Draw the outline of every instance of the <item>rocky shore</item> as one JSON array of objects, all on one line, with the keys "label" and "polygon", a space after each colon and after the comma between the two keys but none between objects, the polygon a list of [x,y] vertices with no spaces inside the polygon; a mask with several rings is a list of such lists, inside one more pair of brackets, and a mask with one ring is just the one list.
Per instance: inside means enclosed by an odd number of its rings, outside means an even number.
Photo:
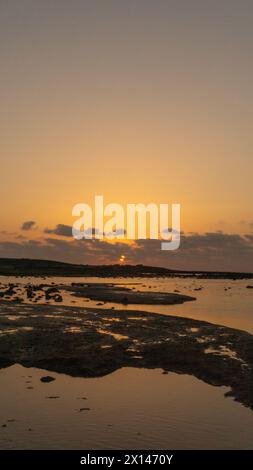
[{"label": "rocky shore", "polygon": [[50,305],[39,305],[9,302],[2,300],[0,304],[0,368],[7,367],[17,363],[27,367],[36,367],[80,377],[96,377],[108,374],[122,367],[162,368],[165,373],[173,372],[192,375],[210,384],[217,386],[228,386],[232,390],[228,393],[236,400],[253,409],[253,336],[246,332],[202,321],[172,316],[166,316],[144,312],[93,308],[67,307],[60,304]]}]

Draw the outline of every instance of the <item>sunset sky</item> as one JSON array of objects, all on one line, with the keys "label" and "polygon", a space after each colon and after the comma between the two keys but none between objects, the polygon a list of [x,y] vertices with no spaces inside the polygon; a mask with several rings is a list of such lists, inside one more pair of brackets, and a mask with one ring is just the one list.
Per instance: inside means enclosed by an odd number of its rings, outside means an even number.
[{"label": "sunset sky", "polygon": [[[1,66],[0,89],[0,144],[1,166],[0,182],[1,214],[0,256],[45,257],[76,262],[114,262],[124,255],[129,262],[149,262],[166,266],[195,269],[220,269],[253,270],[253,131],[253,61],[252,56],[253,34],[253,1],[247,0],[0,0],[0,54]],[[177,254],[161,253],[153,241],[143,247],[115,246],[105,242],[97,248],[73,245],[72,238],[55,227],[73,225],[72,206],[79,202],[92,203],[96,194],[103,194],[106,203],[181,203],[181,224],[185,244]],[[33,222],[24,229],[22,223]]]}]

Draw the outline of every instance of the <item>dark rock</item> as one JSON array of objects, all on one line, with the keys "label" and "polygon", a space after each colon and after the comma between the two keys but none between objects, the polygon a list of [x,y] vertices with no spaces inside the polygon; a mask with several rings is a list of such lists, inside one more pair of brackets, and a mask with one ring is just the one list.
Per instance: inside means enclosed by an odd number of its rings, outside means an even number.
[{"label": "dark rock", "polygon": [[47,294],[59,293],[59,290],[55,287],[51,287],[49,288],[44,292]]},{"label": "dark rock", "polygon": [[52,294],[56,294],[57,293],[58,295],[59,291],[56,287],[51,287],[46,290],[45,291],[45,296],[46,300],[48,300],[52,299],[53,296],[54,298],[57,297],[52,295]]},{"label": "dark rock", "polygon": [[44,383],[48,383],[54,381],[55,379],[54,377],[50,376],[43,376],[45,377],[41,377],[40,381]]}]

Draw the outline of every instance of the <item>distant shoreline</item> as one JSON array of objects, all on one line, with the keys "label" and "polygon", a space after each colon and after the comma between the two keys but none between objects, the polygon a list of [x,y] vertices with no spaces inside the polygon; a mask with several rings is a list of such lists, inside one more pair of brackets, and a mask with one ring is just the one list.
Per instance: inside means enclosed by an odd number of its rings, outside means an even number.
[{"label": "distant shoreline", "polygon": [[52,276],[57,277],[99,277],[106,278],[110,277],[114,278],[125,277],[161,277],[172,278],[176,277],[185,278],[210,279],[227,279],[232,280],[253,279],[253,273],[228,272],[206,271],[173,270],[161,267],[147,266],[141,264],[137,265],[122,265],[118,264],[106,265],[90,265],[74,264],[56,261],[21,258],[0,258],[0,275],[5,276],[21,276],[48,277]]}]

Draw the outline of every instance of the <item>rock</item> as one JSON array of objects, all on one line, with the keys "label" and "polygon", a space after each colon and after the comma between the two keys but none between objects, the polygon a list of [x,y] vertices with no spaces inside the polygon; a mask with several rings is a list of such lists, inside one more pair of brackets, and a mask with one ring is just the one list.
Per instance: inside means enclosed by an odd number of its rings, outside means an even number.
[{"label": "rock", "polygon": [[7,290],[1,292],[0,296],[3,297],[9,298],[16,293],[14,289],[13,285],[10,284],[8,288],[9,289],[5,289]]},{"label": "rock", "polygon": [[59,290],[55,287],[51,287],[49,288],[44,292],[47,294],[59,293]]},{"label": "rock", "polygon": [[144,291],[134,291],[128,287],[116,286],[106,283],[100,283],[99,288],[96,283],[91,283],[83,287],[76,286],[74,287],[66,286],[65,289],[71,291],[75,297],[82,297],[86,299],[88,298],[93,301],[100,302],[111,302],[125,304],[132,304],[165,305],[180,304],[189,301],[195,300],[197,298],[175,293],[153,292],[151,290],[143,292]]},{"label": "rock", "polygon": [[253,289],[253,285],[247,285],[246,288],[249,289]]},{"label": "rock", "polygon": [[55,379],[54,377],[50,376],[43,376],[45,377],[41,377],[40,381],[44,383],[48,383],[54,381]]},{"label": "rock", "polygon": [[33,286],[29,285],[28,285],[26,289],[27,298],[31,300],[34,296]]},{"label": "rock", "polygon": [[46,290],[45,291],[45,296],[46,300],[50,300],[52,297],[56,297],[57,296],[52,296],[52,294],[56,294],[57,293],[58,295],[59,291],[56,287],[51,287]]}]

